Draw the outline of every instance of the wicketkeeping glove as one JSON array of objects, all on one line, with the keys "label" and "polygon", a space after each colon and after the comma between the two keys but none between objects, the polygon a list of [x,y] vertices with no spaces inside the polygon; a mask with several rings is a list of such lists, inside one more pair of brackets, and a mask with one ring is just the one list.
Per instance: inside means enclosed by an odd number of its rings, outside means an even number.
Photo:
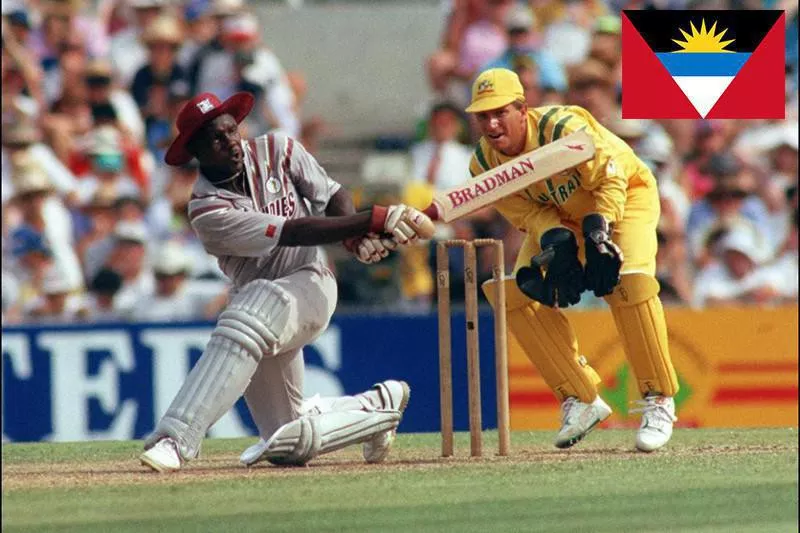
[{"label": "wicketkeeping glove", "polygon": [[582,229],[585,240],[585,254],[586,258],[585,275],[585,285],[587,290],[592,290],[598,298],[612,293],[614,288],[619,284],[621,267],[624,259],[621,249],[611,240],[611,229],[608,222],[601,214],[590,214],[585,217],[582,224]]},{"label": "wicketkeeping glove", "polygon": [[[584,289],[584,276],[583,269],[578,258],[578,250],[576,238],[571,231],[565,228],[554,228],[544,233],[540,241],[542,252],[538,255],[532,258],[531,267],[521,267],[516,274],[516,282],[521,291],[532,299],[550,307],[556,307],[565,308],[580,301],[580,296]],[[541,267],[547,265],[546,274],[542,274]]]}]

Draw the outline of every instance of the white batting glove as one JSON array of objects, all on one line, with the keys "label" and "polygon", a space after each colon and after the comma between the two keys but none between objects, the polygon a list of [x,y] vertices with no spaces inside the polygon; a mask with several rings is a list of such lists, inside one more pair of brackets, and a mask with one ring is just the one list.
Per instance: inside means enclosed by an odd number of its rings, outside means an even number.
[{"label": "white batting glove", "polygon": [[415,229],[406,221],[411,220],[418,220],[428,217],[418,210],[403,204],[389,206],[384,226],[387,233],[391,234],[396,242],[401,245],[407,245],[417,240],[420,236]]},{"label": "white batting glove", "polygon": [[373,264],[378,262],[389,255],[389,252],[397,248],[398,245],[392,239],[386,238],[380,238],[377,234],[369,233],[365,237],[354,239],[344,244],[358,260],[365,264]]}]

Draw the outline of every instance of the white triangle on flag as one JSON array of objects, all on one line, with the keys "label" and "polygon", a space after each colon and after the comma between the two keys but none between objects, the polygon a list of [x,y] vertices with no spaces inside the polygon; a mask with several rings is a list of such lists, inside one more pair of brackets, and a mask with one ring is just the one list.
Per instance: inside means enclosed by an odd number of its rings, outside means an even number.
[{"label": "white triangle on flag", "polygon": [[704,119],[728,87],[734,78],[734,76],[673,76],[674,80],[684,93],[701,116]]}]

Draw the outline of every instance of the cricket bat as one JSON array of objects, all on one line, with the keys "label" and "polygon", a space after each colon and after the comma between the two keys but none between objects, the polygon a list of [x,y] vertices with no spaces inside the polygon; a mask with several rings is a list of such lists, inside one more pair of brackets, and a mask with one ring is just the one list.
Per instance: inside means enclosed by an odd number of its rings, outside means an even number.
[{"label": "cricket bat", "polygon": [[526,153],[501,165],[479,175],[459,186],[435,193],[432,203],[423,212],[433,220],[451,222],[492,204],[503,198],[518,192],[538,182],[592,159],[596,153],[592,138],[583,130],[579,130],[558,140]]}]

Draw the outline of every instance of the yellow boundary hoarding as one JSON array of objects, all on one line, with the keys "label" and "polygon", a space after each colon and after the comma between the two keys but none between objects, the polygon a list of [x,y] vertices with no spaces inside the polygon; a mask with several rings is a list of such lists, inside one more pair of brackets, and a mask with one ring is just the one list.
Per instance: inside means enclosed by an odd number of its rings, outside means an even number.
[{"label": "yellow boundary hoarding", "polygon": [[[667,318],[671,354],[681,383],[681,392],[676,396],[678,427],[797,427],[798,414],[798,306],[776,308],[743,307],[706,310],[667,309]],[[614,414],[603,427],[638,427],[638,415],[626,416],[631,403],[639,396],[609,310],[567,311],[578,337],[580,349],[603,378],[601,394],[614,410]],[[559,407],[553,395],[512,337],[509,343],[509,362],[512,428],[516,430],[557,428],[560,420]]]}]

